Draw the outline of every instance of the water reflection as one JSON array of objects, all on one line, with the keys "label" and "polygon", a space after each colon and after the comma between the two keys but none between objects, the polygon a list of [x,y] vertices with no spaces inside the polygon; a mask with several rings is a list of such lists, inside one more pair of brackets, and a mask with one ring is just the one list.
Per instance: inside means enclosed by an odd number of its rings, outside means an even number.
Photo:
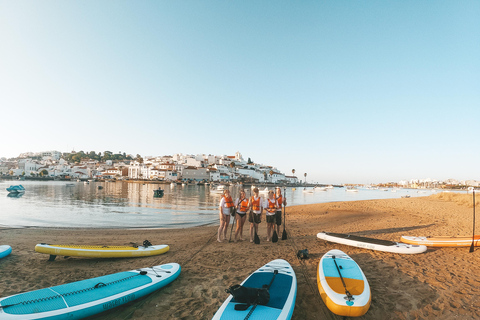
[{"label": "water reflection", "polygon": [[[218,205],[222,194],[210,192],[209,186],[189,185],[170,185],[118,182],[92,182],[88,184],[52,181],[47,182],[27,181],[23,182],[26,192],[21,194],[7,194],[5,189],[10,181],[0,182],[0,218],[4,226],[76,227],[103,228],[101,227],[124,228],[150,227],[155,228],[171,228],[188,227],[218,222]],[[426,196],[411,190],[399,190],[395,193],[370,190],[360,190],[354,193],[347,192],[342,188],[337,188],[326,191],[303,192],[302,188],[286,188],[286,198],[289,206],[294,205],[324,202],[392,198],[399,198],[407,194],[411,196]],[[238,197],[239,187],[229,187],[233,198]],[[162,197],[156,197],[155,192],[160,186],[164,191]],[[247,197],[251,195],[251,188],[246,188]],[[2,192],[7,195],[1,197]]]}]

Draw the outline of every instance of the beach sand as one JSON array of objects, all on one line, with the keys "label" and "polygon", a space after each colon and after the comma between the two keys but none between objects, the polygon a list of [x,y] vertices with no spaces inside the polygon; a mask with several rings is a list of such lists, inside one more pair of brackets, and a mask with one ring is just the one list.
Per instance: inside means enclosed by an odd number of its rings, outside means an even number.
[{"label": "beach sand", "polygon": [[[298,283],[297,299],[292,319],[343,319],[328,311],[317,290],[316,270],[320,257],[332,248],[340,249],[352,257],[363,270],[371,286],[372,300],[370,309],[361,319],[480,319],[480,248],[469,254],[469,248],[430,248],[426,253],[413,255],[384,253],[326,242],[315,237],[321,231],[345,233],[396,241],[403,235],[422,236],[468,236],[472,234],[473,207],[470,195],[463,194],[443,193],[426,197],[348,202],[340,202],[286,207],[288,239],[272,243],[265,241],[266,225],[264,220],[260,226],[260,245],[245,242],[217,243],[216,238],[217,226],[209,226],[169,230],[118,230],[35,228],[14,229],[0,228],[0,244],[12,245],[13,251],[11,255],[0,260],[0,297],[122,271],[172,262],[180,263],[182,270],[180,277],[169,285],[144,298],[92,318],[93,319],[210,319],[228,295],[223,291],[230,286],[240,283],[252,272],[269,261],[279,258],[287,260],[294,268]],[[109,259],[69,258],[58,257],[52,262],[47,261],[48,255],[37,253],[33,250],[37,243],[108,245],[127,245],[131,242],[142,242],[147,238],[153,244],[169,244],[171,250],[163,255],[141,258]],[[301,261],[295,256],[299,249],[308,249],[311,258]],[[248,239],[248,221],[243,235]]]}]

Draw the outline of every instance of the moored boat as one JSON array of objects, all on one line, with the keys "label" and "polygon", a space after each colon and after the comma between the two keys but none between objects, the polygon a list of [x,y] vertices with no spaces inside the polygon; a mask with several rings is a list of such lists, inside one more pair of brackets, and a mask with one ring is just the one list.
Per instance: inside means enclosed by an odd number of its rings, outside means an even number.
[{"label": "moored boat", "polygon": [[24,192],[25,190],[25,188],[21,185],[13,185],[5,189],[9,192],[14,193]]}]

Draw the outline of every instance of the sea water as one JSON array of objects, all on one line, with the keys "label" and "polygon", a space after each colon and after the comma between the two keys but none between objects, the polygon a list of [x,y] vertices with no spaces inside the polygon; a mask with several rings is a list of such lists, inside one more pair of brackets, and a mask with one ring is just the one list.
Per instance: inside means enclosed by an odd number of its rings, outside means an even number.
[{"label": "sea water", "polygon": [[[0,181],[0,226],[9,227],[69,227],[92,228],[183,228],[218,223],[218,205],[221,198],[221,194],[211,192],[209,186],[197,185],[171,185],[130,182],[91,182],[87,184],[82,182],[46,181]],[[398,189],[374,190],[359,188],[357,192],[351,192],[342,187],[320,191],[307,188],[308,192],[299,187],[295,188],[286,187],[287,213],[288,206],[339,201],[348,201],[423,196],[432,194],[431,190]],[[7,193],[6,188],[14,184],[22,184],[27,191],[17,195]],[[154,190],[160,187],[164,190],[164,197],[154,197]],[[238,196],[239,186],[231,186],[230,190],[234,199]],[[247,196],[251,195],[251,187],[246,188]],[[266,193],[260,195],[266,198]]]}]

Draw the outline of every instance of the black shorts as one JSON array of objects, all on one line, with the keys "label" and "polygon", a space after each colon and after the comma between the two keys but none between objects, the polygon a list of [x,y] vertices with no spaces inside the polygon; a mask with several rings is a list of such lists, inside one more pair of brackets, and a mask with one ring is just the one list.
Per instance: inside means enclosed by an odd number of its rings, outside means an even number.
[{"label": "black shorts", "polygon": [[257,224],[261,223],[261,214],[256,214],[251,211],[249,215],[249,222],[253,223],[253,222]]},{"label": "black shorts", "polygon": [[242,219],[246,214],[247,213],[242,213],[238,212],[237,213]]},{"label": "black shorts", "polygon": [[275,215],[266,215],[266,222],[271,224],[275,223]]},{"label": "black shorts", "polygon": [[282,223],[282,211],[276,211],[275,216],[275,222],[277,225],[281,225]]}]

